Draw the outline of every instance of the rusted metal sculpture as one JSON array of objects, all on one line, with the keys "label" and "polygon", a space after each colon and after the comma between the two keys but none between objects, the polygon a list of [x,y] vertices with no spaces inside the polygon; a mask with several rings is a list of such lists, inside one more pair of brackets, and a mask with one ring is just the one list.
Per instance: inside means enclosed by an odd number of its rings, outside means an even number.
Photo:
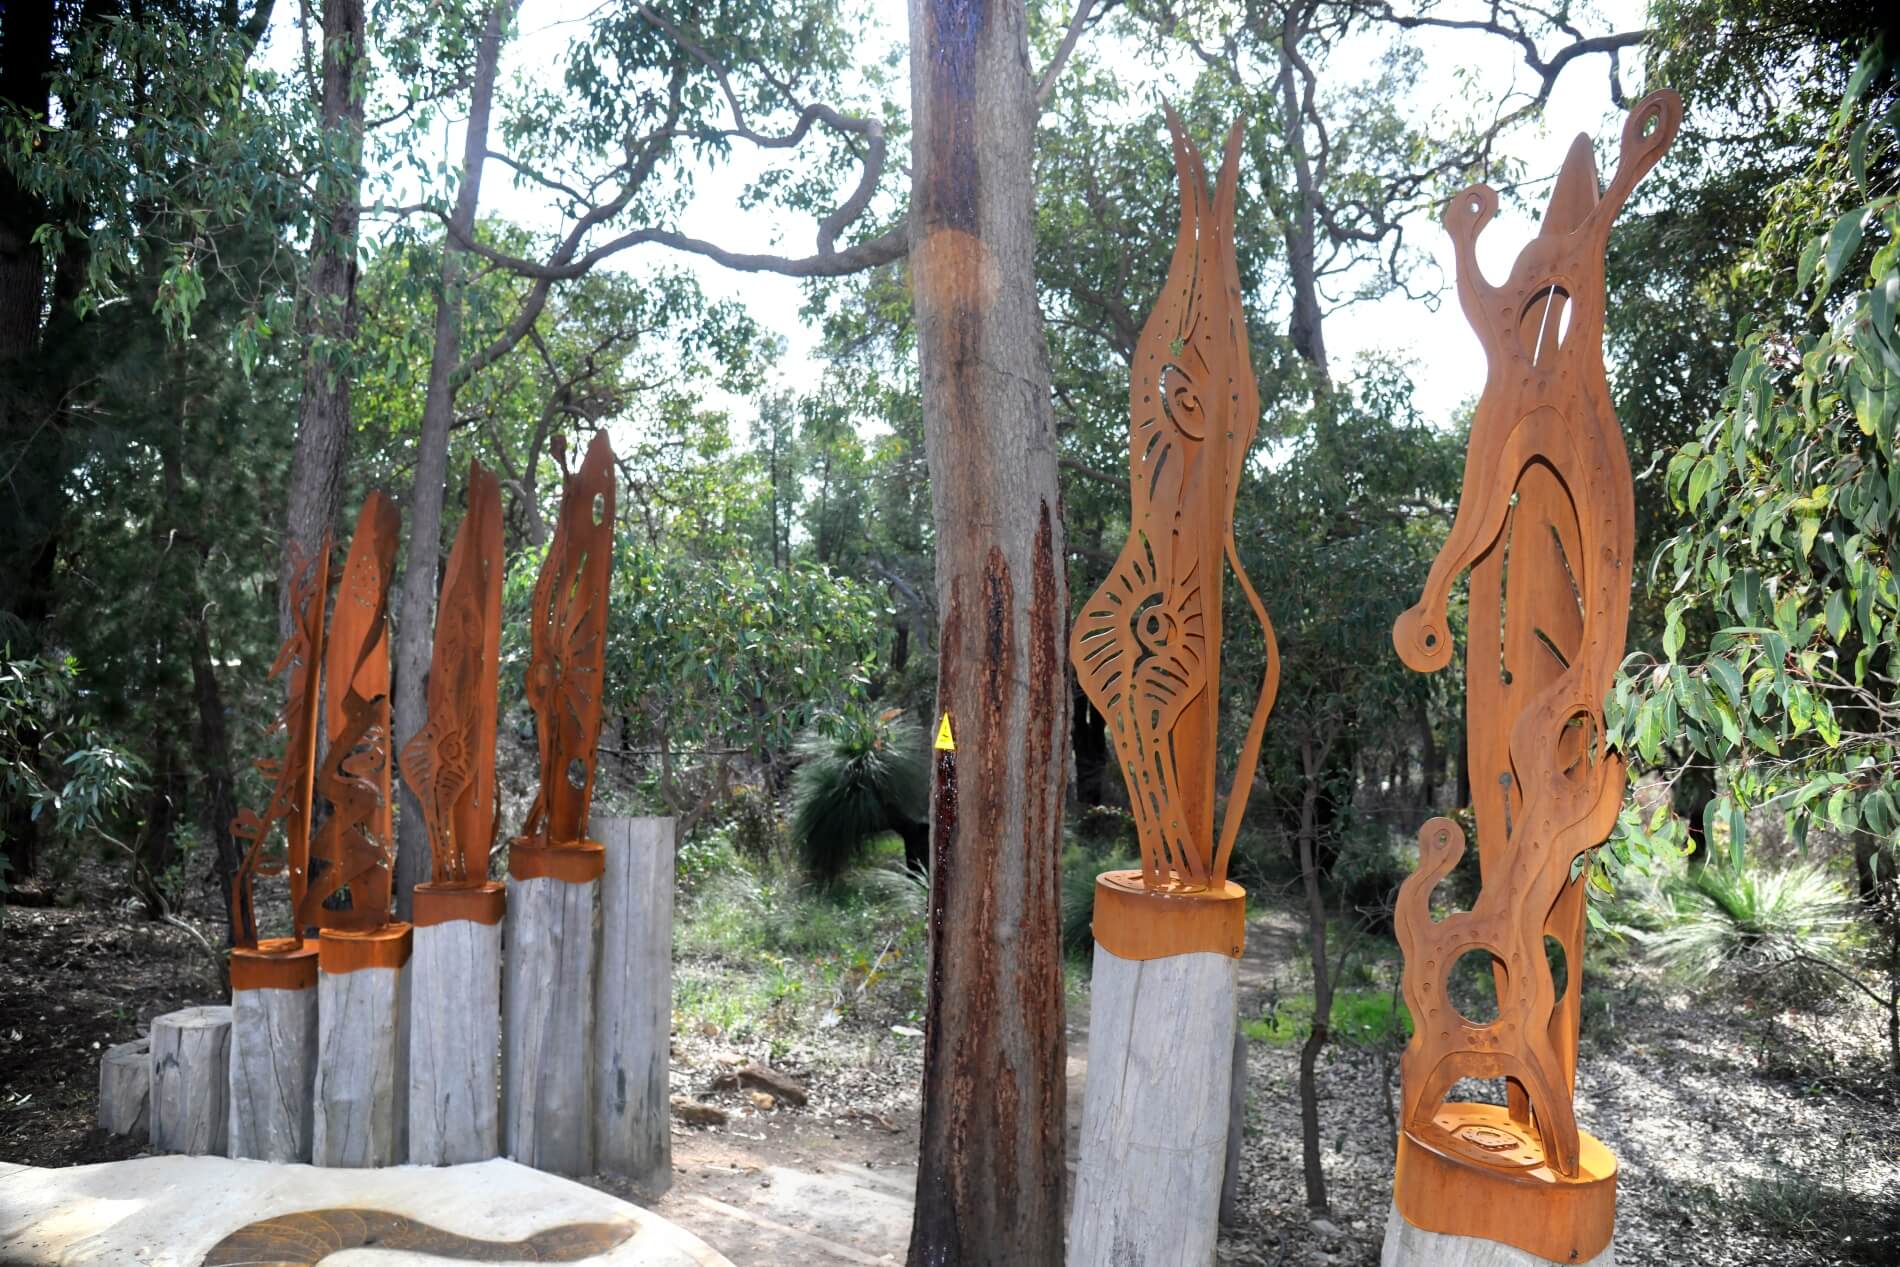
[{"label": "rusted metal sculpture", "polygon": [[487,858],[496,833],[498,814],[495,773],[502,568],[501,502],[496,477],[477,462],[470,462],[466,512],[447,563],[437,615],[428,690],[428,721],[401,751],[402,776],[416,796],[429,831],[434,885],[443,888],[481,885],[487,878]]},{"label": "rusted metal sculpture", "polygon": [[[1643,99],[1626,120],[1614,179],[1600,192],[1590,141],[1578,136],[1558,178],[1539,235],[1521,251],[1504,285],[1490,285],[1475,263],[1476,237],[1497,209],[1496,193],[1480,184],[1454,197],[1443,218],[1455,246],[1460,303],[1486,351],[1489,373],[1473,424],[1459,509],[1418,602],[1394,626],[1394,645],[1407,666],[1422,673],[1446,668],[1454,648],[1446,610],[1457,577],[1470,570],[1466,716],[1482,889],[1473,909],[1432,920],[1429,897],[1465,851],[1465,836],[1451,818],[1434,818],[1420,833],[1420,864],[1401,888],[1394,922],[1405,960],[1403,990],[1416,1030],[1403,1058],[1403,1115],[1395,1194],[1400,1214],[1420,1229],[1501,1241],[1556,1261],[1587,1261],[1609,1244],[1614,1224],[1616,1160],[1576,1125],[1572,1105],[1580,1012],[1584,887],[1577,860],[1608,837],[1625,797],[1625,763],[1603,746],[1602,704],[1623,654],[1633,569],[1633,489],[1625,445],[1608,396],[1601,351],[1605,307],[1604,256],[1611,223],[1634,187],[1669,147],[1681,120],[1681,101],[1666,90]],[[1489,957],[1496,985],[1497,1017],[1485,1025],[1461,1015],[1445,991],[1456,961],[1472,952]],[[1509,1107],[1444,1102],[1459,1078],[1506,1078]],[[1546,939],[1562,947],[1565,973],[1557,982],[1547,958]]]},{"label": "rusted metal sculpture", "polygon": [[[1172,111],[1167,112],[1181,201],[1177,241],[1163,290],[1137,341],[1130,391],[1130,534],[1106,580],[1081,608],[1069,643],[1079,682],[1113,737],[1139,833],[1143,867],[1098,875],[1093,912],[1092,1032],[1102,1037],[1091,1052],[1068,1241],[1070,1262],[1160,1265],[1213,1262],[1232,1083],[1238,968],[1245,930],[1245,892],[1225,877],[1278,681],[1278,651],[1271,624],[1239,561],[1232,524],[1239,479],[1260,418],[1234,246],[1242,128],[1233,125],[1211,199],[1201,157]],[[1216,824],[1216,756],[1220,739],[1222,591],[1229,565],[1264,632],[1265,667],[1256,706],[1240,748],[1223,820]]]},{"label": "rusted metal sculpture", "polygon": [[[1232,514],[1241,471],[1258,426],[1259,394],[1252,372],[1233,241],[1240,127],[1231,130],[1211,206],[1201,157],[1169,111],[1181,200],[1178,238],[1164,290],[1137,344],[1130,397],[1131,509],[1129,536],[1108,578],[1081,609],[1071,635],[1071,653],[1083,691],[1106,720],[1127,783],[1142,854],[1141,872],[1108,873],[1097,893],[1099,923],[1104,906],[1138,894],[1223,894],[1231,851],[1246,805],[1264,728],[1278,684],[1279,657],[1271,623],[1237,556]],[[1229,564],[1265,635],[1266,667],[1253,717],[1243,741],[1216,844],[1215,815],[1223,566]]]},{"label": "rusted metal sculpture", "polygon": [[563,495],[555,531],[533,594],[530,659],[525,692],[535,715],[540,756],[540,784],[510,861],[516,875],[522,873],[512,856],[524,849],[560,849],[584,842],[596,768],[596,751],[602,715],[602,686],[615,502],[614,457],[605,431],[595,433],[577,473],[565,470],[565,451],[557,445],[556,456],[563,464]]},{"label": "rusted metal sculpture", "polygon": [[[256,766],[270,782],[270,796],[263,813],[244,807],[230,825],[233,836],[248,843],[231,886],[231,925],[235,946],[242,952],[285,952],[302,947],[302,927],[293,928],[290,939],[271,939],[270,946],[260,947],[253,903],[253,877],[288,874],[292,911],[300,906],[307,883],[312,794],[319,715],[318,705],[331,541],[327,532],[318,550],[308,558],[292,557],[291,630],[271,669],[271,676],[286,675],[286,703],[272,730],[285,733],[282,756],[257,760]],[[285,835],[284,852],[276,856],[270,851],[269,839],[280,824]]]},{"label": "rusted metal sculpture", "polygon": [[315,793],[329,804],[329,813],[313,842],[309,884],[296,910],[299,927],[361,932],[380,928],[389,922],[392,871],[389,646],[386,620],[388,591],[401,527],[397,510],[380,491],[374,491],[363,504],[341,578],[325,652],[326,726],[328,749],[316,772]]}]

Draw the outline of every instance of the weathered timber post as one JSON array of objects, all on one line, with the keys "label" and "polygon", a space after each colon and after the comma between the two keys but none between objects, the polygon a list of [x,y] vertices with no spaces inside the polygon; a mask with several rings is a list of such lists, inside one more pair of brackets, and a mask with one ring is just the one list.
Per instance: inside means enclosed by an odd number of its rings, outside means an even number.
[{"label": "weathered timber post", "polygon": [[115,1045],[107,1049],[101,1060],[99,1100],[96,1119],[99,1128],[115,1135],[149,1137],[149,1110],[151,1086],[150,1039],[146,1037]]},{"label": "weathered timber post", "polygon": [[500,1078],[502,939],[506,897],[502,884],[487,882],[469,886],[419,885],[413,890],[414,946],[409,1003],[408,1161],[425,1165],[451,1165],[490,1159],[500,1154],[498,1102]]},{"label": "weathered timber post", "polygon": [[625,1177],[650,1197],[664,1191],[671,1183],[669,1070],[672,984],[671,963],[677,821],[669,817],[595,818],[591,828],[606,850],[600,898],[600,945],[597,969],[594,1063],[595,1160],[600,1172]]},{"label": "weathered timber post", "polygon": [[[1169,110],[1181,199],[1180,232],[1163,293],[1141,332],[1131,386],[1131,531],[1110,575],[1077,616],[1069,648],[1082,689],[1107,722],[1130,790],[1142,851],[1142,869],[1099,875],[1095,892],[1089,1065],[1067,1261],[1074,1267],[1209,1267],[1214,1258],[1235,1081],[1238,962],[1245,936],[1245,893],[1225,877],[1278,679],[1278,652],[1263,606],[1240,565],[1231,527],[1238,476],[1258,425],[1259,398],[1250,367],[1233,238],[1241,131],[1234,125],[1211,200],[1200,156]],[[1216,836],[1215,785],[1223,580],[1229,564],[1265,634],[1266,670]]]},{"label": "weathered timber post", "polygon": [[310,1162],[312,1154],[313,1101],[318,1039],[318,948],[286,938],[234,949],[230,961],[233,1030],[229,1080],[229,1157],[281,1162]]},{"label": "weathered timber post", "polygon": [[[1487,382],[1474,415],[1458,512],[1415,605],[1398,617],[1392,636],[1400,660],[1419,673],[1445,669],[1455,656],[1448,608],[1454,583],[1469,570],[1466,664],[1467,740],[1481,888],[1471,909],[1433,917],[1430,894],[1466,851],[1465,830],[1445,816],[1421,828],[1419,865],[1400,887],[1393,924],[1405,960],[1401,987],[1416,1029],[1401,1059],[1402,1106],[1391,1219],[1384,1248],[1387,1267],[1508,1267],[1545,1262],[1605,1266],[1613,1260],[1617,1163],[1606,1147],[1579,1128],[1572,1106],[1580,1026],[1587,857],[1612,831],[1626,795],[1625,761],[1606,746],[1603,706],[1623,656],[1635,558],[1633,479],[1602,365],[1607,237],[1621,205],[1671,144],[1681,122],[1681,100],[1665,89],[1641,100],[1625,120],[1617,171],[1602,189],[1588,137],[1577,137],[1558,177],[1538,236],[1521,251],[1504,285],[1492,286],[1476,263],[1477,237],[1497,210],[1497,193],[1477,184],[1453,197],[1442,216],[1454,245],[1460,302],[1487,355]],[[1483,1022],[1462,1014],[1446,988],[1464,955],[1492,968],[1497,1015]],[[1503,1106],[1446,1100],[1461,1078],[1504,1078],[1509,1102]],[[1561,982],[1546,943],[1562,948]]]},{"label": "weathered timber post", "polygon": [[405,1018],[409,990],[412,929],[399,923],[368,931],[324,929],[319,940],[318,1064],[315,1081],[312,1161],[320,1166],[379,1167],[398,1164],[406,1158],[408,1033]]},{"label": "weathered timber post", "polygon": [[502,560],[499,488],[493,473],[470,461],[465,512],[445,569],[427,688],[428,718],[402,750],[402,775],[427,826],[432,880],[412,889],[415,950],[410,1014],[409,1161],[433,1165],[482,1161],[499,1155],[500,1131],[498,1118],[502,926],[506,902],[502,885],[487,880],[488,854],[498,826],[495,769]]},{"label": "weathered timber post", "polygon": [[150,1032],[149,1139],[154,1152],[220,1155],[227,1143],[230,1046],[232,1019],[228,1005],[191,1007],[154,1018]]},{"label": "weathered timber post", "polygon": [[594,1170],[593,1079],[596,933],[595,913],[604,865],[603,845],[585,838],[596,769],[615,501],[614,459],[605,431],[595,433],[578,471],[567,471],[564,446],[554,450],[563,468],[562,500],[554,534],[531,600],[531,648],[525,692],[535,715],[540,754],[540,783],[522,832],[510,848],[503,1006],[502,1146],[509,1158],[540,1169],[577,1176]]},{"label": "weathered timber post", "polygon": [[517,840],[511,849],[505,925],[506,950],[503,1001],[502,1147],[509,1158],[535,1168],[565,1175],[586,1175],[594,1169],[594,1119],[591,1101],[594,1028],[595,912],[605,854],[599,842],[582,841],[560,848],[531,848]]}]

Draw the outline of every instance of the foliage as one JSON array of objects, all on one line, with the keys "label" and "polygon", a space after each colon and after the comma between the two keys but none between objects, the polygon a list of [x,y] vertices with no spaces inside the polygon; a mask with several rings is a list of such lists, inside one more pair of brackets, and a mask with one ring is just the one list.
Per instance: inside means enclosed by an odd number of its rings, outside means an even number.
[{"label": "foliage", "polygon": [[1819,866],[1808,864],[1776,869],[1709,864],[1664,884],[1671,908],[1660,930],[1636,934],[1660,965],[1697,987],[1724,980],[1753,992],[1765,985],[1792,988],[1803,997],[1833,992],[1840,983],[1834,974],[1851,954],[1856,924],[1849,895]]},{"label": "foliage", "polygon": [[[1766,805],[1781,810],[1799,842],[1814,821],[1900,840],[1900,714],[1894,706],[1894,682],[1900,679],[1900,587],[1895,580],[1895,538],[1900,529],[1900,467],[1894,440],[1900,409],[1900,349],[1893,318],[1900,301],[1900,226],[1891,66],[1877,45],[1864,60],[1810,169],[1773,195],[1782,217],[1765,228],[1749,267],[1788,270],[1805,304],[1765,313],[1734,358],[1719,409],[1699,438],[1681,445],[1667,460],[1667,489],[1683,521],[1656,561],[1668,593],[1660,658],[1633,656],[1610,701],[1611,740],[1652,767],[1675,768],[1679,752],[1722,771],[1722,784],[1705,815],[1726,828],[1734,867],[1745,849],[1745,811]],[[1625,814],[1618,849],[1605,861],[1613,873],[1637,851],[1680,847],[1687,826],[1663,804],[1651,815]],[[1719,627],[1706,644],[1686,654],[1686,628],[1696,615]]]},{"label": "foliage", "polygon": [[802,760],[793,777],[791,837],[808,873],[823,884],[834,884],[876,836],[922,820],[928,807],[928,757],[922,728],[899,710],[886,710],[874,715],[859,711],[820,714],[798,742],[797,751]]},{"label": "foliage", "polygon": [[[58,835],[69,840],[117,826],[117,819],[132,806],[145,771],[139,759],[107,742],[86,723],[77,665],[71,658],[42,657],[19,659],[0,654],[0,787],[9,801],[30,803],[32,821],[48,820]],[[4,862],[0,862],[0,894],[8,888]]]},{"label": "foliage", "polygon": [[[1341,989],[1333,995],[1329,1032],[1333,1039],[1351,1046],[1371,1047],[1379,1044],[1408,1041],[1414,1029],[1408,1008],[1389,990]],[[1263,1016],[1243,1021],[1243,1027],[1250,1040],[1277,1046],[1301,1043],[1311,1031],[1314,1001],[1309,992],[1276,1001]]]}]

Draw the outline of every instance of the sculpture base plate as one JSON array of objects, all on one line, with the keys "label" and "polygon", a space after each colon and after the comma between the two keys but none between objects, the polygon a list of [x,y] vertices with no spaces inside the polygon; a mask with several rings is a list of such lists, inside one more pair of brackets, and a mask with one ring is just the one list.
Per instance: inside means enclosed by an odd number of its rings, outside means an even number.
[{"label": "sculpture base plate", "polygon": [[1194,953],[1213,953],[1238,959],[1244,947],[1246,891],[1230,880],[1213,889],[1149,888],[1139,869],[1099,873],[1094,893],[1092,928],[1095,941],[1120,959],[1149,960]]},{"label": "sculpture base plate", "polygon": [[1617,1164],[1609,1149],[1588,1133],[1579,1131],[1580,1164],[1577,1176],[1565,1177],[1547,1164],[1535,1126],[1512,1121],[1506,1108],[1489,1104],[1447,1103],[1440,1106],[1430,1128],[1400,1133],[1394,1194],[1398,1209],[1407,1222],[1423,1230],[1506,1243],[1557,1263],[1588,1262],[1610,1244],[1614,1233]]}]

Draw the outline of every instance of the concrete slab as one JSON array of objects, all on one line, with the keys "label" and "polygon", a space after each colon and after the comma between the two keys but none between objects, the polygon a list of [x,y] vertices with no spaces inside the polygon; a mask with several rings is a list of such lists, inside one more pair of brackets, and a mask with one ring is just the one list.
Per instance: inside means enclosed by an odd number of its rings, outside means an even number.
[{"label": "concrete slab", "polygon": [[163,1156],[60,1169],[0,1167],[0,1262],[37,1267],[311,1267],[440,1267],[445,1260],[569,1262],[598,1267],[733,1267],[728,1259],[657,1215],[593,1189],[501,1159],[453,1167],[343,1170],[208,1157]]}]

